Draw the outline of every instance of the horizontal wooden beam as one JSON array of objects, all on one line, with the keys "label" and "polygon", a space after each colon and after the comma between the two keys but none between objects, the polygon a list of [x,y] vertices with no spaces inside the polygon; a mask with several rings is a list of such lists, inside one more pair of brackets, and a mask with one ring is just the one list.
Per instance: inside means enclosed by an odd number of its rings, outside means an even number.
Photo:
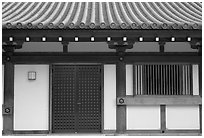
[{"label": "horizontal wooden beam", "polygon": [[[114,63],[118,61],[120,57],[115,54],[117,53],[31,53],[27,52],[29,53],[14,53],[14,54],[11,58],[11,62],[15,63],[16,64],[41,64],[60,63],[79,63],[77,62],[84,63]],[[159,53],[125,53],[125,55],[123,59],[126,64],[138,62],[136,63],[162,63],[160,64],[167,63],[188,63],[186,64],[195,63],[200,63],[202,60],[202,56],[198,56],[198,54],[196,53],[179,53],[175,54],[171,53],[172,54],[168,53],[163,54]],[[4,63],[6,59],[6,54],[3,53],[3,57],[2,58]]]},{"label": "horizontal wooden beam", "polygon": [[154,95],[150,96],[151,95],[140,95],[136,96],[131,96],[121,97],[117,97],[117,105],[198,105],[202,104],[202,98],[199,96],[189,96],[185,95],[181,96],[182,95],[174,96],[163,96],[157,95],[159,96]]},{"label": "horizontal wooden beam", "polygon": [[42,37],[46,37],[46,41],[51,42],[58,42],[59,40],[58,38],[59,36],[63,38],[63,41],[74,42],[74,37],[77,36],[81,42],[84,41],[90,41],[90,37],[94,36],[95,37],[95,41],[100,42],[106,42],[107,37],[110,36],[111,40],[118,41],[122,41],[122,37],[126,36],[129,42],[129,40],[134,41],[138,41],[138,37],[142,36],[144,41],[149,42],[155,41],[155,37],[160,37],[160,41],[167,41],[165,42],[171,41],[172,36],[176,38],[176,41],[180,41],[185,42],[187,37],[191,36],[192,40],[197,39],[201,39],[202,37],[202,30],[143,30],[109,30],[111,29],[107,30],[106,29],[102,30],[81,30],[83,29],[77,30],[69,30],[63,29],[65,30],[51,29],[53,30],[45,29],[41,30],[33,29],[18,30],[18,29],[7,30],[3,29],[2,34],[3,35],[2,40],[3,42],[7,42],[10,36],[14,37],[14,41],[25,41],[25,37],[30,37],[30,41],[33,42],[40,42],[42,41]]},{"label": "horizontal wooden beam", "polygon": [[5,135],[26,135],[24,134],[28,135],[38,134],[42,135],[40,134],[44,135],[47,134],[45,135],[49,134],[49,131],[47,130],[15,130],[10,133],[11,134],[4,133],[4,130],[2,134]]},{"label": "horizontal wooden beam", "polygon": [[[185,129],[187,130],[168,130],[163,133],[162,134],[160,130],[126,130],[126,133],[124,134],[121,135],[123,136],[127,136],[125,135],[130,136],[199,136],[202,134],[198,132],[200,131],[198,130],[191,130]],[[104,133],[102,133],[108,136],[119,135],[121,134],[117,134],[115,130],[104,130]]]}]

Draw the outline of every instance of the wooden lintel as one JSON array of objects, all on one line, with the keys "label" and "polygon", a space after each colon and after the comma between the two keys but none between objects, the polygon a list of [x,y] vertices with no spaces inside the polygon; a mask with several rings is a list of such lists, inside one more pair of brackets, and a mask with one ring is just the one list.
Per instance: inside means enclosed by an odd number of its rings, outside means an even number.
[{"label": "wooden lintel", "polygon": [[[84,63],[84,62],[105,63],[114,63],[118,61],[119,55],[116,55],[116,53],[109,53],[16,53],[12,56],[11,61],[16,64],[42,64],[57,63],[80,62]],[[125,53],[125,55],[123,59],[126,64],[129,64],[137,62],[138,63],[157,63],[161,64],[166,63],[185,63],[189,64],[192,63],[196,64],[201,63],[202,59],[197,53],[176,53],[178,54],[168,53],[164,54],[158,53],[146,53],[142,52],[144,53]],[[4,63],[7,56],[4,52],[2,58]]]},{"label": "wooden lintel", "polygon": [[[201,105],[202,103],[202,98],[199,96],[175,96],[177,95],[173,96],[149,96],[145,95],[143,96],[131,96],[121,97],[117,97],[117,105]],[[124,101],[122,104],[120,101],[122,98]]]}]

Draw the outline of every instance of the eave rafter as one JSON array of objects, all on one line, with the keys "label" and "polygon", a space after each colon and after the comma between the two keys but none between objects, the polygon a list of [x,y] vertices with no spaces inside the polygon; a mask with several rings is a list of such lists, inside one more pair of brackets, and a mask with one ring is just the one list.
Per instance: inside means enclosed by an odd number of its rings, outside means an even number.
[{"label": "eave rafter", "polygon": [[3,43],[6,43],[10,42],[10,37],[12,37],[12,42],[27,42],[26,38],[29,38],[29,42],[43,42],[42,38],[44,37],[45,38],[45,42],[61,42],[59,41],[75,42],[75,37],[79,38],[78,39],[78,42],[92,42],[91,40],[94,36],[94,42],[107,42],[107,39],[109,36],[110,40],[108,41],[116,41],[118,42],[123,41],[123,38],[126,37],[128,42],[137,42],[141,40],[138,38],[142,38],[143,43],[144,42],[155,42],[157,37],[158,39],[159,37],[159,41],[168,42],[172,42],[171,38],[173,37],[175,38],[175,42],[188,42],[187,38],[190,37],[192,42],[193,41],[201,41],[202,39],[202,30],[64,30],[31,30],[23,30],[13,29],[7,30],[9,29],[3,29],[2,35],[3,33],[2,39]]}]

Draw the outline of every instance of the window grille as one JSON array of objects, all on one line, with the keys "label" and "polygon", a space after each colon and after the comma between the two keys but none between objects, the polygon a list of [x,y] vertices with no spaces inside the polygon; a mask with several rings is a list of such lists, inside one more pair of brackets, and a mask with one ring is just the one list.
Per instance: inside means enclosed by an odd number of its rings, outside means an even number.
[{"label": "window grille", "polygon": [[192,65],[188,64],[143,64],[141,65],[137,64],[139,65],[134,65],[133,70],[134,76],[133,80],[134,86],[134,91],[135,95],[192,95]]}]

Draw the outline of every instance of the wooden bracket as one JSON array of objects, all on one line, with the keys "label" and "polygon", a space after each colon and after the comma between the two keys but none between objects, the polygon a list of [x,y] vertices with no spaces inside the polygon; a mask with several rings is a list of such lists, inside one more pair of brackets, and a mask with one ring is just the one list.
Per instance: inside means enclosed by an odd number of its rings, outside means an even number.
[{"label": "wooden bracket", "polygon": [[200,40],[196,40],[189,42],[191,46],[192,49],[198,49],[202,47],[202,41]]},{"label": "wooden bracket", "polygon": [[158,43],[160,47],[160,52],[162,52],[163,54],[164,50],[164,44],[165,46],[166,42],[161,41],[163,42],[158,42]]},{"label": "wooden bracket", "polygon": [[61,43],[63,46],[63,53],[67,53],[68,51],[68,46],[69,42],[65,41],[61,42]]}]

